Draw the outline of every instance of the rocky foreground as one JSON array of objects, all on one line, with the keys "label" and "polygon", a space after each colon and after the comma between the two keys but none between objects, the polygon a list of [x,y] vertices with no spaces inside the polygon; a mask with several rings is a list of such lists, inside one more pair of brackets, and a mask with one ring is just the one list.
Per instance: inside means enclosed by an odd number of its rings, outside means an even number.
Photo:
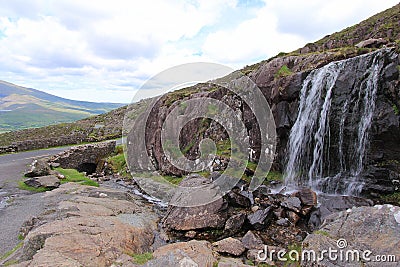
[{"label": "rocky foreground", "polygon": [[[57,204],[48,208],[43,214],[25,223],[21,230],[24,240],[20,249],[2,263],[19,263],[14,266],[252,266],[258,263],[266,263],[270,265],[283,266],[285,262],[277,259],[275,254],[271,259],[264,259],[259,252],[267,250],[288,251],[294,248],[294,244],[302,244],[303,249],[312,249],[318,252],[329,247],[337,249],[336,241],[345,237],[348,249],[369,250],[375,255],[394,255],[400,260],[400,207],[388,205],[367,206],[349,209],[354,203],[348,203],[344,211],[334,213],[334,208],[344,209],[347,200],[339,198],[321,208],[315,208],[314,198],[308,198],[306,190],[296,196],[265,195],[263,199],[259,198],[252,204],[240,193],[234,198],[228,196],[228,202],[224,199],[210,205],[193,209],[170,207],[167,213],[153,204],[149,203],[141,197],[120,189],[86,186],[75,183],[67,183],[52,191],[46,192],[43,198],[60,200]],[[305,231],[304,223],[310,223],[330,209],[329,214],[324,219],[324,223],[311,234]],[[317,266],[354,266],[348,263],[325,259]],[[313,217],[303,215],[308,209],[312,210]],[[364,262],[365,266],[383,266],[375,263]],[[314,263],[304,261],[303,266],[316,266]],[[295,222],[292,218],[300,218],[302,223]],[[230,209],[235,209],[237,214],[232,216]],[[244,204],[249,208],[241,209],[239,204]],[[396,263],[386,263],[386,266],[396,266]],[[301,246],[296,250],[301,254]],[[369,202],[357,202],[364,205]],[[314,205],[303,205],[306,202]],[[300,261],[292,265],[298,266]],[[269,202],[272,198],[276,203]],[[275,198],[282,198],[281,202]]]},{"label": "rocky foreground", "polygon": [[[376,205],[370,200],[352,197],[318,195],[310,189],[305,188],[291,194],[272,194],[269,188],[265,185],[250,193],[245,182],[241,182],[224,197],[206,205],[194,207],[163,206],[147,200],[129,181],[124,183],[115,179],[116,175],[105,177],[92,174],[92,179],[106,181],[98,187],[82,185],[77,183],[46,183],[46,177],[52,176],[60,181],[66,178],[58,176],[51,168],[60,164],[74,164],[78,166],[92,162],[93,158],[85,157],[85,151],[92,152],[116,145],[112,142],[107,143],[77,147],[51,158],[50,162],[43,160],[35,160],[32,168],[28,173],[27,181],[43,182],[40,187],[56,188],[43,194],[48,206],[42,214],[24,223],[20,231],[23,241],[10,256],[2,258],[0,264],[19,266],[206,266],[297,266],[358,266],[361,262],[366,266],[383,266],[381,262],[374,262],[375,256],[384,255],[398,262],[385,262],[385,266],[397,266],[400,256],[400,207],[389,205]],[[302,252],[312,250],[319,255],[323,250],[338,249],[339,241],[347,246],[340,247],[344,253],[348,250],[356,250],[361,253],[371,251],[370,257],[348,261],[329,258],[301,259]],[[195,174],[186,176],[180,184],[186,186],[204,185],[217,178],[220,173],[213,173],[210,180]],[[105,162],[100,160],[95,169]]]}]

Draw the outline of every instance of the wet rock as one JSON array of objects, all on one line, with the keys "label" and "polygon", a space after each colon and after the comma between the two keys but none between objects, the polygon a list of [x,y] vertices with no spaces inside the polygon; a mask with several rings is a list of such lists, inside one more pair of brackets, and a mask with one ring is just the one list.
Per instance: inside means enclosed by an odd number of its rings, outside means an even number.
[{"label": "wet rock", "polygon": [[255,190],[253,194],[256,196],[261,198],[262,197],[266,196],[271,193],[271,189],[264,185],[259,186],[256,190]]},{"label": "wet rock", "polygon": [[296,225],[297,223],[300,219],[301,218],[296,212],[292,211],[287,211],[287,215],[288,219],[292,224]]},{"label": "wet rock", "polygon": [[282,202],[281,201],[281,206],[282,206],[290,210],[294,211],[298,213],[301,211],[301,207],[302,208],[300,199],[297,197],[289,197]]},{"label": "wet rock", "polygon": [[228,199],[228,203],[232,206],[237,207],[243,207],[245,208],[250,207],[251,203],[250,199],[236,191],[238,191],[239,190],[235,190],[230,192],[227,194]]},{"label": "wet rock", "polygon": [[[356,250],[360,252],[368,250],[373,253],[368,256],[372,259],[374,255],[395,255],[399,260],[400,256],[400,251],[399,247],[400,241],[400,207],[389,205],[370,207],[358,207],[332,214],[326,218],[326,222],[320,230],[321,231],[308,235],[303,242],[303,249],[314,250],[317,254],[324,250],[341,248],[348,251],[352,250]],[[322,266],[360,266],[360,261],[351,261],[346,262],[325,257],[319,264]],[[364,266],[384,266],[383,264],[372,261],[363,260]],[[306,261],[301,264],[304,266],[315,266],[313,262]]]},{"label": "wet rock", "polygon": [[58,163],[50,163],[50,166],[52,169],[60,167],[60,164]]},{"label": "wet rock", "polygon": [[245,250],[245,248],[243,244],[237,239],[230,237],[229,237],[213,243],[214,250],[220,253],[226,253],[231,255],[238,256],[242,254]]},{"label": "wet rock", "polygon": [[56,188],[60,186],[60,181],[57,176],[52,175],[48,175],[46,176],[45,176],[30,178],[24,181],[25,184],[32,187],[37,188],[44,187],[42,188],[52,189]]},{"label": "wet rock", "polygon": [[302,205],[309,206],[316,206],[317,204],[317,194],[312,190],[308,188],[304,188],[294,193],[293,192],[293,196],[299,198],[302,204]]},{"label": "wet rock", "polygon": [[310,217],[308,224],[311,229],[316,229],[320,226],[327,216],[333,213],[346,210],[350,208],[362,206],[372,206],[373,202],[368,199],[358,197],[346,196],[336,196],[320,195],[319,198],[320,205],[315,211],[311,212]]},{"label": "wet rock", "polygon": [[246,218],[246,216],[244,213],[240,213],[232,216],[229,218],[228,219],[225,224],[225,231],[227,231],[232,234],[236,233],[241,230]]},{"label": "wet rock", "polygon": [[167,245],[163,246],[159,248],[153,252],[154,259],[148,262],[143,266],[150,267],[168,267],[185,266],[189,266],[208,267],[213,265],[217,260],[212,250],[212,247],[210,243],[206,241],[192,240],[188,242],[180,242]]},{"label": "wet rock", "polygon": [[269,207],[267,208],[262,210],[258,210],[255,212],[247,216],[248,221],[251,227],[256,230],[260,230],[264,228],[269,224],[272,219],[273,215],[273,212],[271,207]]},{"label": "wet rock", "polygon": [[282,218],[278,220],[277,219],[276,224],[282,226],[286,226],[286,227],[290,225],[290,223],[288,219],[286,218]]},{"label": "wet rock", "polygon": [[262,249],[264,245],[262,240],[260,236],[256,235],[256,234],[249,230],[242,238],[242,241],[241,239],[243,246],[247,249]]},{"label": "wet rock", "polygon": [[49,165],[45,160],[41,159],[37,159],[32,162],[30,171],[27,172],[23,175],[26,177],[34,177],[45,176],[50,174],[50,169]]}]

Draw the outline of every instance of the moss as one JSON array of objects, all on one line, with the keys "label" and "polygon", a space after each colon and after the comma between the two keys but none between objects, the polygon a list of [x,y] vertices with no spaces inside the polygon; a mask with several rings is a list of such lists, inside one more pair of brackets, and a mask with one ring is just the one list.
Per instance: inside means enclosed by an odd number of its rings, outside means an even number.
[{"label": "moss", "polygon": [[392,107],[395,114],[395,115],[399,115],[399,107],[398,109],[397,105],[393,104],[393,106]]},{"label": "moss", "polygon": [[42,187],[36,188],[25,184],[24,181],[26,179],[19,181],[18,184],[18,188],[22,190],[25,190],[38,193],[43,192],[47,192],[45,191],[53,190],[51,189]]},{"label": "moss", "polygon": [[293,73],[287,65],[283,65],[277,72],[274,76],[275,79],[283,77],[289,76]]},{"label": "moss", "polygon": [[391,203],[398,205],[400,205],[400,192],[396,192],[394,193],[382,196],[381,198],[386,202]]},{"label": "moss", "polygon": [[215,153],[219,156],[228,156],[228,158],[231,154],[231,143],[229,139],[225,139],[227,140],[223,140],[216,142],[216,146],[217,152]]},{"label": "moss", "polygon": [[283,180],[283,174],[279,172],[274,171],[270,171],[267,176],[266,179],[266,180],[270,182],[271,181],[275,181],[282,182]]},{"label": "moss", "polygon": [[195,140],[192,139],[188,145],[181,150],[182,154],[186,155],[193,147],[195,144]]},{"label": "moss", "polygon": [[132,257],[135,264],[137,264],[142,265],[146,263],[150,260],[153,259],[153,254],[149,252],[145,253],[139,254],[127,254]]},{"label": "moss", "polygon": [[178,185],[183,179],[183,177],[171,176],[167,175],[163,175],[163,178],[167,181],[175,185]]}]

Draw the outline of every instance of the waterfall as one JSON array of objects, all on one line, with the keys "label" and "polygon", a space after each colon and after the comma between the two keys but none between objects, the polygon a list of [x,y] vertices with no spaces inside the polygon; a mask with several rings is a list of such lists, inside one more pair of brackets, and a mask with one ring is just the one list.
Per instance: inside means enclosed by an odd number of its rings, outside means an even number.
[{"label": "waterfall", "polygon": [[311,187],[315,190],[328,193],[356,195],[360,193],[363,185],[362,174],[369,142],[369,133],[375,108],[376,97],[379,85],[378,81],[383,67],[382,56],[383,50],[345,60],[333,62],[319,69],[313,70],[305,79],[301,90],[298,116],[291,130],[287,148],[287,162],[285,172],[285,184],[288,190],[303,186]]}]

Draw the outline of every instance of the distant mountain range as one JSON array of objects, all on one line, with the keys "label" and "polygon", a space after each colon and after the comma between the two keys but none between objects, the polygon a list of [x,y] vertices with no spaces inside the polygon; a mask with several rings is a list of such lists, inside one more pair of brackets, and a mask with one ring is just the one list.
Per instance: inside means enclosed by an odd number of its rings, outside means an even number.
[{"label": "distant mountain range", "polygon": [[4,81],[0,81],[0,133],[3,132],[35,127],[40,127],[58,123],[71,122],[87,117],[104,113],[122,106],[125,104],[109,103],[99,103],[71,100],[59,97],[31,88],[27,88],[12,84]]}]

